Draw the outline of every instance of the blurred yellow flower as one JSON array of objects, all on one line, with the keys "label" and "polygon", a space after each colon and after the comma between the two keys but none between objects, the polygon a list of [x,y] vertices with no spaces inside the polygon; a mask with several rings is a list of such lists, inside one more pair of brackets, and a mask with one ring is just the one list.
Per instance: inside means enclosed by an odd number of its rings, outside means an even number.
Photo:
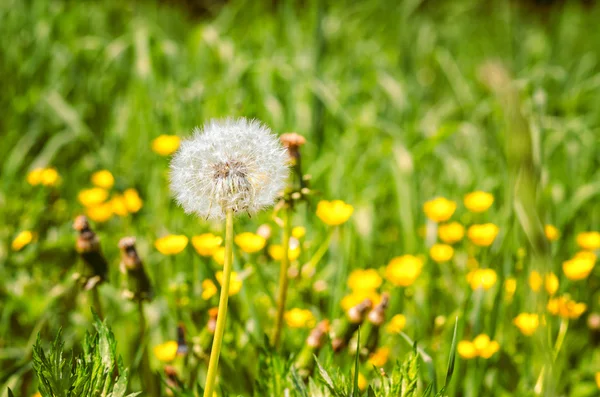
[{"label": "blurred yellow flower", "polygon": [[539,318],[538,314],[532,313],[520,313],[513,321],[516,326],[517,326],[523,335],[529,336],[533,334],[537,329],[539,325]]},{"label": "blurred yellow flower", "polygon": [[27,230],[19,232],[15,238],[14,238],[12,242],[11,247],[13,251],[18,251],[20,250],[30,243],[33,239],[33,233],[28,230]]},{"label": "blurred yellow flower", "polygon": [[600,371],[595,373],[595,381],[598,388],[600,389]]},{"label": "blurred yellow flower", "polygon": [[266,244],[266,239],[263,237],[257,234],[249,232],[244,232],[235,236],[235,243],[239,246],[241,250],[247,253],[255,253],[263,249]]},{"label": "blurred yellow flower", "polygon": [[352,291],[361,290],[375,290],[380,287],[382,283],[382,279],[377,270],[373,269],[358,269],[351,272],[348,278],[348,286]]},{"label": "blurred yellow flower", "polygon": [[59,175],[56,169],[54,168],[47,168],[42,171],[40,178],[40,183],[45,186],[53,186],[57,184],[59,180]]},{"label": "blurred yellow flower", "polygon": [[398,334],[403,331],[406,325],[406,318],[405,316],[401,314],[397,314],[392,317],[389,322],[387,326],[387,332],[391,333]]},{"label": "blurred yellow flower", "polygon": [[106,189],[111,189],[114,184],[114,178],[111,172],[107,170],[101,170],[92,174],[91,179],[92,184],[98,187]]},{"label": "blurred yellow flower", "polygon": [[477,357],[477,350],[474,345],[473,342],[467,340],[463,340],[459,342],[457,346],[457,350],[460,356],[464,359],[471,359]]},{"label": "blurred yellow flower", "polygon": [[211,279],[206,279],[202,281],[202,295],[201,295],[204,300],[208,300],[209,299],[217,293],[217,289],[214,283]]},{"label": "blurred yellow flower", "polygon": [[94,187],[95,188],[84,189],[78,193],[78,199],[81,204],[86,207],[92,207],[100,204],[104,202],[108,197],[108,191],[102,188]]},{"label": "blurred yellow flower", "polygon": [[494,198],[492,194],[486,192],[480,191],[476,191],[465,195],[464,200],[465,207],[472,212],[478,213],[486,211],[494,202]]},{"label": "blurred yellow flower", "polygon": [[212,255],[213,260],[218,264],[222,266],[224,265],[225,253],[225,248],[221,246],[221,247],[216,248],[213,254]]},{"label": "blurred yellow flower", "polygon": [[178,344],[177,341],[169,341],[158,345],[154,347],[153,351],[155,356],[159,361],[164,362],[170,362],[174,360],[176,356],[178,348]]},{"label": "blurred yellow flower", "polygon": [[223,239],[219,236],[217,236],[211,233],[205,233],[200,235],[194,236],[190,239],[193,246],[199,255],[204,256],[212,256],[222,243]]},{"label": "blurred yellow flower", "polygon": [[184,250],[188,243],[188,237],[181,235],[167,235],[156,240],[154,244],[157,250],[164,255],[172,255],[180,253]]},{"label": "blurred yellow flower", "polygon": [[[235,295],[240,292],[243,283],[237,272],[233,271],[232,271],[230,276],[229,291],[229,296],[231,296]],[[223,277],[223,273],[222,271],[218,271],[215,275],[216,278],[218,282],[222,285]]]},{"label": "blurred yellow flower", "polygon": [[435,222],[443,222],[448,220],[456,210],[456,203],[443,197],[437,197],[433,199],[428,201],[424,205],[424,211],[427,217],[431,220]]},{"label": "blurred yellow flower", "polygon": [[541,276],[539,272],[535,271],[532,271],[529,276],[528,279],[528,283],[530,287],[534,292],[538,292],[540,289],[543,281]]},{"label": "blurred yellow flower", "polygon": [[591,272],[595,264],[595,260],[590,257],[582,256],[577,255],[572,259],[563,262],[563,271],[566,277],[571,280],[581,280],[587,278]]},{"label": "blurred yellow flower", "polygon": [[548,240],[553,241],[559,240],[558,239],[560,234],[559,233],[558,229],[554,226],[550,224],[546,224],[544,228],[544,231],[546,236]]},{"label": "blurred yellow flower", "polygon": [[128,215],[129,213],[127,207],[126,201],[123,195],[119,194],[114,194],[110,201],[111,208],[113,213],[119,216],[123,217]]},{"label": "blurred yellow flower", "polygon": [[460,341],[457,347],[460,356],[465,359],[471,359],[476,357],[489,358],[498,351],[500,347],[498,341],[492,341],[488,335],[484,334],[480,334],[473,339],[473,341],[466,340]]},{"label": "blurred yellow flower", "polygon": [[490,341],[488,345],[483,349],[479,352],[480,357],[487,359],[489,358],[497,352],[499,351],[500,347],[499,343],[496,341]]},{"label": "blurred yellow flower", "polygon": [[546,290],[549,295],[554,295],[557,291],[559,287],[559,282],[558,277],[552,272],[545,275],[544,282],[545,288]]},{"label": "blurred yellow flower", "polygon": [[113,211],[111,203],[103,203],[86,208],[86,213],[87,217],[96,222],[102,223],[107,221],[113,216]]},{"label": "blurred yellow flower", "polygon": [[31,185],[34,186],[41,184],[41,177],[44,170],[43,168],[36,168],[30,171],[29,171],[26,177],[27,182]]},{"label": "blurred yellow flower", "polygon": [[585,250],[592,251],[600,249],[600,232],[594,231],[584,232],[578,234],[576,239],[578,244],[581,248]]},{"label": "blurred yellow flower", "polygon": [[143,202],[140,197],[137,191],[133,188],[129,188],[124,191],[123,196],[124,196],[127,209],[130,213],[136,213],[143,207]]},{"label": "blurred yellow flower", "polygon": [[493,242],[499,232],[499,228],[494,224],[490,223],[484,224],[478,224],[470,226],[467,232],[468,237],[475,245],[482,246],[490,246]]},{"label": "blurred yellow flower", "polygon": [[511,277],[506,279],[504,285],[507,299],[511,299],[513,296],[516,290],[517,285],[517,281],[515,278]]},{"label": "blurred yellow flower", "polygon": [[464,229],[463,225],[457,222],[451,222],[451,223],[439,225],[438,229],[438,233],[439,237],[444,243],[449,244],[453,244],[458,242],[462,240],[464,236]]},{"label": "blurred yellow flower", "polygon": [[567,296],[563,296],[559,297],[550,299],[547,305],[547,309],[551,314],[561,316],[559,317],[570,319],[575,319],[579,317],[586,311],[587,307],[586,303],[578,303],[571,299]]},{"label": "blurred yellow flower", "polygon": [[291,328],[309,328],[315,326],[316,320],[313,314],[310,310],[297,308],[292,309],[284,313],[284,318],[287,325]]},{"label": "blurred yellow flower", "polygon": [[321,200],[317,206],[316,215],[326,224],[332,226],[341,225],[347,221],[353,213],[354,209],[352,205],[346,203],[340,200],[335,200],[331,201]]},{"label": "blurred yellow flower", "polygon": [[357,290],[343,297],[341,301],[341,305],[344,311],[347,311],[351,308],[362,302],[366,299],[370,299],[373,304],[374,305],[378,304],[381,299],[380,295],[374,290]]},{"label": "blurred yellow flower", "polygon": [[390,349],[386,347],[380,347],[374,352],[370,355],[368,362],[372,365],[379,368],[384,366],[388,360],[390,352]]},{"label": "blurred yellow flower", "polygon": [[360,391],[364,391],[367,387],[368,385],[368,381],[365,376],[361,373],[359,373],[358,376],[358,389],[359,387]]},{"label": "blurred yellow flower", "polygon": [[152,142],[152,150],[156,153],[162,156],[167,156],[175,152],[179,148],[180,142],[180,137],[173,135],[165,135],[163,134],[156,138]]},{"label": "blurred yellow flower", "polygon": [[488,290],[494,286],[497,280],[497,276],[496,272],[492,269],[477,269],[472,271],[467,274],[467,280],[473,290],[475,290],[479,288],[483,288],[484,290]]},{"label": "blurred yellow flower", "polygon": [[306,228],[302,226],[297,226],[293,228],[291,233],[293,237],[299,239],[305,236],[306,232]]},{"label": "blurred yellow flower", "polygon": [[37,392],[30,397],[42,397],[41,393],[39,391]]},{"label": "blurred yellow flower", "polygon": [[449,261],[453,257],[454,253],[454,249],[450,245],[444,244],[434,244],[430,249],[430,255],[432,259],[436,262],[440,263]]},{"label": "blurred yellow flower", "polygon": [[[279,244],[273,244],[268,247],[268,253],[274,260],[279,261],[283,258],[283,246]],[[291,245],[288,250],[288,257],[290,261],[296,260],[300,254],[300,245],[295,245],[292,249]]]},{"label": "blurred yellow flower", "polygon": [[590,261],[594,262],[598,259],[597,258],[596,254],[590,251],[580,251],[575,254],[575,258],[591,260]]},{"label": "blurred yellow flower", "polygon": [[403,255],[392,259],[386,267],[385,274],[386,279],[397,286],[411,286],[422,271],[423,263],[420,258],[410,255]]}]

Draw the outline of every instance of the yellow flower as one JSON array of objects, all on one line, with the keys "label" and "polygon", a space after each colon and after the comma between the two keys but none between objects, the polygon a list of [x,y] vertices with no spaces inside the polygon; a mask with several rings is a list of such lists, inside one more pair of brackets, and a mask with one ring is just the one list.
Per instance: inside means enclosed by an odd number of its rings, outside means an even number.
[{"label": "yellow flower", "polygon": [[180,143],[180,139],[178,136],[170,135],[165,135],[163,134],[156,138],[152,142],[152,150],[156,153],[162,156],[167,156],[175,152],[179,147]]},{"label": "yellow flower", "polygon": [[111,203],[104,203],[96,205],[86,208],[86,215],[92,220],[100,223],[108,221],[113,215],[113,211]]},{"label": "yellow flower", "polygon": [[351,308],[362,302],[366,299],[370,299],[374,305],[378,304],[381,299],[380,295],[374,290],[357,290],[346,296],[341,300],[341,305],[344,311],[347,311]]},{"label": "yellow flower", "polygon": [[116,194],[111,198],[110,203],[112,210],[113,213],[119,216],[123,217],[128,215],[129,214],[124,196],[120,194]]},{"label": "yellow flower", "polygon": [[33,186],[39,185],[41,183],[42,175],[42,174],[44,170],[43,168],[36,168],[27,173],[26,179],[29,184]]},{"label": "yellow flower", "polygon": [[[466,353],[467,353],[465,358],[472,358],[477,356],[488,359],[489,358],[498,351],[500,347],[498,341],[492,341],[488,335],[484,334],[479,334],[472,342],[472,346],[467,345]],[[472,352],[474,348],[475,352]]]},{"label": "yellow flower", "polygon": [[457,346],[457,350],[460,356],[465,359],[471,359],[477,357],[477,350],[474,345],[473,342],[467,340],[463,340],[459,342]]},{"label": "yellow flower", "polygon": [[397,286],[411,286],[422,271],[423,263],[420,258],[410,255],[403,255],[405,256],[394,257],[389,263],[385,271],[385,278]]},{"label": "yellow flower", "polygon": [[224,265],[225,255],[225,248],[223,247],[218,247],[214,252],[212,256],[213,260],[222,266]]},{"label": "yellow flower", "polygon": [[[279,244],[273,244],[268,247],[268,253],[274,260],[279,261],[283,258],[283,246]],[[290,245],[288,252],[288,257],[290,261],[296,260],[300,254],[300,248],[298,244],[292,248]]]},{"label": "yellow flower", "polygon": [[499,351],[500,346],[498,342],[496,341],[491,341],[486,347],[479,352],[479,355],[483,358],[488,359],[498,351]]},{"label": "yellow flower", "polygon": [[462,240],[464,236],[464,229],[463,225],[457,222],[451,222],[451,223],[439,225],[438,230],[438,234],[441,240],[445,243],[449,244],[453,244],[458,242]]},{"label": "yellow flower", "polygon": [[91,179],[92,184],[98,187],[106,189],[111,189],[114,184],[114,178],[110,171],[106,170],[102,170],[96,172],[92,174]]},{"label": "yellow flower", "polygon": [[475,225],[470,226],[467,232],[468,237],[475,245],[482,246],[490,246],[495,239],[500,229],[495,224],[489,223],[485,224]]},{"label": "yellow flower", "polygon": [[217,293],[217,289],[213,281],[209,279],[206,279],[202,281],[202,295],[201,295],[204,300],[208,300],[209,299]]},{"label": "yellow flower", "polygon": [[39,391],[37,392],[30,397],[42,397],[41,393]]},{"label": "yellow flower", "polygon": [[[241,289],[243,283],[237,272],[233,271],[231,273],[229,287],[229,296],[232,296],[238,293]],[[222,271],[218,271],[215,275],[216,278],[218,282],[222,285],[223,276],[223,272]]]},{"label": "yellow flower", "polygon": [[466,208],[472,212],[478,213],[486,211],[494,202],[494,198],[492,194],[486,192],[480,191],[476,191],[466,195],[464,198],[464,203]]},{"label": "yellow flower", "polygon": [[598,388],[600,389],[600,372],[596,372],[595,375],[595,381]]},{"label": "yellow flower", "polygon": [[592,251],[600,249],[600,232],[594,231],[588,232],[582,232],[577,235],[577,243],[582,249]]},{"label": "yellow flower", "polygon": [[168,341],[164,343],[156,346],[153,349],[155,357],[160,361],[163,362],[170,362],[174,360],[176,356],[178,348],[178,344],[177,341]]},{"label": "yellow flower", "polygon": [[438,197],[428,201],[424,205],[424,211],[427,217],[431,220],[437,223],[447,221],[452,215],[456,209],[456,203],[443,197]]},{"label": "yellow flower", "polygon": [[472,271],[467,274],[467,280],[473,290],[475,290],[479,288],[483,288],[484,290],[488,290],[493,287],[497,279],[497,275],[495,271],[491,269],[477,269]]},{"label": "yellow flower", "polygon": [[360,391],[364,391],[367,387],[368,385],[368,381],[365,376],[361,373],[359,373],[358,376],[358,389],[359,387]]},{"label": "yellow flower", "polygon": [[266,243],[266,239],[263,237],[257,234],[249,232],[245,232],[239,234],[235,236],[235,242],[244,252],[249,253],[254,253],[259,251],[263,249]]},{"label": "yellow flower", "polygon": [[432,259],[436,262],[440,263],[449,261],[453,257],[454,253],[454,249],[450,245],[444,244],[434,244],[430,249],[430,255]]},{"label": "yellow flower", "polygon": [[172,255],[177,254],[183,251],[188,243],[188,238],[183,235],[167,235],[156,240],[154,244],[157,250],[164,255]]},{"label": "yellow flower", "polygon": [[220,246],[223,240],[222,238],[211,233],[204,233],[204,234],[193,236],[191,240],[193,246],[199,255],[204,256],[209,256],[213,255]]},{"label": "yellow flower", "polygon": [[390,352],[390,349],[386,347],[380,347],[374,352],[370,355],[369,360],[368,359],[369,363],[370,364],[376,367],[383,367],[386,363],[388,360]]},{"label": "yellow flower", "polygon": [[545,275],[545,288],[548,294],[551,295],[555,294],[559,287],[559,281],[557,276],[553,273],[549,273]]},{"label": "yellow flower", "polygon": [[579,317],[584,313],[588,306],[584,303],[578,303],[574,301],[567,296],[562,296],[556,298],[550,299],[547,306],[547,309],[551,314],[560,316],[561,317],[569,319],[575,319]]},{"label": "yellow flower", "polygon": [[553,241],[554,241],[558,240],[559,236],[559,232],[557,228],[552,225],[549,224],[545,225],[544,230],[546,236],[548,240]]},{"label": "yellow flower", "polygon": [[100,204],[104,202],[108,197],[108,191],[102,188],[94,187],[95,188],[85,189],[79,192],[78,199],[81,204],[86,207],[92,207]]},{"label": "yellow flower", "polygon": [[300,239],[305,236],[306,232],[306,228],[302,226],[297,226],[293,228],[291,232],[292,236],[298,239]]},{"label": "yellow flower", "polygon": [[359,269],[352,271],[348,278],[348,286],[352,291],[361,290],[375,290],[380,287],[382,283],[382,279],[377,270],[373,269]]},{"label": "yellow flower", "polygon": [[30,243],[33,239],[33,233],[28,230],[24,230],[26,231],[21,231],[14,239],[12,242],[11,246],[13,251],[18,251],[20,250]]},{"label": "yellow flower", "polygon": [[539,325],[539,318],[538,314],[532,313],[520,313],[513,321],[516,326],[517,326],[523,335],[530,336],[535,332]]},{"label": "yellow flower", "polygon": [[291,328],[302,328],[313,327],[316,322],[315,318],[313,314],[310,310],[297,308],[292,309],[284,313],[284,318],[287,325]]},{"label": "yellow flower", "polygon": [[347,221],[353,213],[354,209],[352,205],[346,203],[340,200],[335,200],[331,201],[321,200],[317,206],[316,215],[326,224],[332,226],[341,225]]},{"label": "yellow flower", "polygon": [[517,284],[517,280],[511,277],[506,279],[504,285],[507,299],[511,299],[512,298],[516,290]]},{"label": "yellow flower", "polygon": [[529,276],[528,281],[530,287],[534,292],[538,292],[540,289],[543,281],[541,276],[539,272],[535,271],[532,271]]},{"label": "yellow flower", "polygon": [[397,314],[391,318],[389,323],[387,327],[387,332],[392,333],[398,334],[404,330],[406,323],[406,318],[405,316],[401,314]]},{"label": "yellow flower", "polygon": [[595,260],[590,257],[580,256],[575,256],[574,258],[563,262],[563,271],[566,277],[571,280],[581,280],[587,278],[591,272],[595,264]]},{"label": "yellow flower", "polygon": [[143,203],[137,191],[133,188],[129,188],[124,191],[123,196],[124,196],[127,209],[130,213],[136,213],[143,207]]},{"label": "yellow flower", "polygon": [[576,253],[575,258],[584,259],[590,260],[591,261],[595,263],[596,259],[597,261],[597,255],[596,257],[595,253],[588,251],[580,251]]},{"label": "yellow flower", "polygon": [[52,186],[56,185],[59,180],[59,175],[56,169],[52,168],[47,168],[42,171],[40,178],[40,183],[45,186]]}]

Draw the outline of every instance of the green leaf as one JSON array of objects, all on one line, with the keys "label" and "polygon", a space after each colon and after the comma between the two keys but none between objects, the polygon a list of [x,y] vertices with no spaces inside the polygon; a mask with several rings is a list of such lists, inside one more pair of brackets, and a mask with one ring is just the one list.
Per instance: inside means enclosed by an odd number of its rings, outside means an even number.
[{"label": "green leaf", "polygon": [[454,371],[455,365],[456,352],[457,340],[458,318],[456,316],[455,323],[453,332],[453,336],[450,349],[450,354],[448,363],[445,383],[444,388],[448,387],[452,377]]},{"label": "green leaf", "polygon": [[293,365],[291,369],[291,374],[293,383],[296,390],[301,396],[302,397],[309,397],[308,392],[304,383],[298,374],[295,367]]}]

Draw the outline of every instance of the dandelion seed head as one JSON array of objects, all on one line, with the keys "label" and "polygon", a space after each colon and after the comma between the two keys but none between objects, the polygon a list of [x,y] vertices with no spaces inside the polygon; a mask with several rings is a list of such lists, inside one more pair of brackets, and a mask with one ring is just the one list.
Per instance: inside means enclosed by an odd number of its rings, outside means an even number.
[{"label": "dandelion seed head", "polygon": [[183,140],[171,163],[171,189],[177,201],[187,213],[194,213],[201,217],[209,219],[224,219],[227,208],[237,212],[245,212],[252,214],[273,204],[279,192],[284,188],[288,174],[288,156],[278,139],[267,126],[255,120],[229,118],[222,120],[213,120],[207,123],[200,129],[195,129],[193,137]]}]

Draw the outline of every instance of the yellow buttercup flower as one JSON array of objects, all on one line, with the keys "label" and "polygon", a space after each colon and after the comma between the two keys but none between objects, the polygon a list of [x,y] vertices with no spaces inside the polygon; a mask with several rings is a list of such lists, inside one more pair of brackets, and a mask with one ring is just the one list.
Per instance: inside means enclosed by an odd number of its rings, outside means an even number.
[{"label": "yellow buttercup flower", "polygon": [[566,277],[571,280],[581,280],[587,278],[591,272],[595,264],[595,260],[588,256],[576,256],[573,258],[562,263],[563,271]]},{"label": "yellow buttercup flower", "polygon": [[217,288],[214,283],[211,279],[206,279],[202,281],[202,295],[201,295],[204,300],[208,300],[209,299],[217,293]]},{"label": "yellow buttercup flower", "polygon": [[188,243],[188,238],[183,235],[167,235],[156,240],[154,244],[157,250],[164,255],[172,255],[177,254],[183,251]]},{"label": "yellow buttercup flower", "polygon": [[544,231],[547,239],[551,241],[555,241],[558,240],[560,234],[558,230],[555,226],[548,224],[544,226]]},{"label": "yellow buttercup flower", "polygon": [[459,342],[457,346],[457,350],[460,356],[464,359],[471,359],[477,357],[477,350],[474,345],[473,342],[467,340],[463,340]]},{"label": "yellow buttercup flower", "polygon": [[517,326],[523,335],[529,336],[533,334],[537,329],[539,325],[539,318],[538,314],[532,313],[520,313],[513,321],[516,326]]},{"label": "yellow buttercup flower", "polygon": [[545,275],[544,282],[545,288],[548,294],[552,295],[556,293],[559,287],[559,281],[557,276],[553,273],[549,273]]},{"label": "yellow buttercup flower", "polygon": [[344,311],[347,311],[351,308],[362,302],[366,299],[370,299],[373,305],[377,305],[381,299],[380,295],[374,290],[357,290],[342,298],[341,305]]},{"label": "yellow buttercup flower", "polygon": [[[231,296],[235,295],[240,292],[243,283],[237,272],[233,271],[231,273],[229,287],[229,296]],[[223,277],[223,273],[222,271],[218,271],[215,275],[216,278],[220,285],[221,284],[222,284]]]},{"label": "yellow buttercup flower", "polygon": [[78,193],[78,199],[81,204],[86,207],[91,207],[96,206],[104,202],[108,197],[108,191],[102,188],[96,187],[92,188],[83,190]]},{"label": "yellow buttercup flower", "polygon": [[56,169],[54,168],[47,168],[42,171],[40,178],[40,183],[45,186],[53,186],[57,184],[59,180],[59,175]]},{"label": "yellow buttercup flower", "polygon": [[541,276],[539,272],[535,271],[532,271],[529,276],[528,281],[530,287],[534,292],[538,292],[540,289],[543,281]]},{"label": "yellow buttercup flower", "polygon": [[483,349],[479,352],[480,357],[487,359],[489,358],[497,352],[499,351],[500,347],[499,343],[496,341],[490,341],[490,343]]},{"label": "yellow buttercup flower", "polygon": [[266,239],[263,237],[257,234],[249,232],[245,232],[239,234],[235,236],[235,242],[244,252],[249,253],[255,253],[263,249],[266,244]]},{"label": "yellow buttercup flower", "polygon": [[370,355],[368,362],[372,365],[379,368],[384,366],[388,360],[390,352],[390,349],[386,347],[380,347],[374,352]]},{"label": "yellow buttercup flower", "polygon": [[306,228],[302,226],[297,226],[293,228],[291,232],[292,236],[298,239],[300,239],[305,236],[306,232]]},{"label": "yellow buttercup flower", "polygon": [[41,180],[42,174],[44,170],[43,168],[36,168],[30,171],[29,171],[26,177],[27,182],[31,185],[34,186],[41,184]]},{"label": "yellow buttercup flower", "polygon": [[114,184],[114,178],[111,172],[107,170],[101,170],[92,174],[91,179],[92,184],[98,187],[106,189],[111,189]]},{"label": "yellow buttercup flower", "polygon": [[191,239],[192,244],[195,249],[199,255],[204,256],[210,256],[214,254],[217,249],[221,246],[223,239],[219,236],[217,236],[211,233],[205,233],[200,235],[194,236]]},{"label": "yellow buttercup flower", "polygon": [[113,213],[119,216],[124,217],[128,215],[129,213],[127,207],[126,201],[123,195],[119,194],[114,194],[110,201],[110,205]]},{"label": "yellow buttercup flower", "polygon": [[[283,246],[279,244],[273,244],[268,247],[268,253],[274,260],[279,261],[283,258]],[[288,250],[288,257],[290,261],[296,260],[300,254],[300,245],[295,245],[292,249],[291,245]]]},{"label": "yellow buttercup flower", "polygon": [[178,348],[178,344],[177,341],[168,341],[164,343],[156,346],[155,346],[153,350],[155,356],[159,361],[164,362],[169,362],[173,361],[176,357],[177,352]]},{"label": "yellow buttercup flower", "polygon": [[123,194],[125,201],[127,209],[130,213],[136,213],[143,207],[143,202],[140,197],[137,191],[133,187],[125,190]]},{"label": "yellow buttercup flower", "polygon": [[450,245],[444,244],[434,244],[430,249],[430,255],[433,260],[439,263],[446,262],[453,258],[454,253],[454,249]]},{"label": "yellow buttercup flower", "polygon": [[456,203],[443,197],[438,197],[428,201],[424,205],[424,211],[427,217],[431,220],[435,222],[443,222],[448,220],[456,210]]},{"label": "yellow buttercup flower", "polygon": [[481,357],[487,359],[489,358],[498,351],[500,347],[498,342],[490,340],[489,336],[485,334],[480,334],[471,341],[465,340],[459,342],[457,348],[460,356],[465,359],[471,359],[477,357]]},{"label": "yellow buttercup flower", "polygon": [[600,388],[600,371],[595,373],[595,381],[598,388],[599,390]]},{"label": "yellow buttercup flower", "polygon": [[315,326],[316,320],[313,314],[310,310],[297,308],[292,309],[284,313],[284,318],[287,325],[291,328],[309,328]]},{"label": "yellow buttercup flower", "polygon": [[595,262],[597,259],[597,257],[595,253],[588,251],[580,251],[575,254],[575,258],[582,259],[586,259],[591,261],[595,263]]},{"label": "yellow buttercup flower", "polygon": [[225,248],[221,246],[216,249],[212,255],[213,260],[222,267],[224,265],[225,253]]},{"label": "yellow buttercup flower", "polygon": [[398,334],[403,331],[406,325],[406,318],[405,316],[401,314],[397,314],[391,318],[387,326],[387,332],[391,333]]},{"label": "yellow buttercup flower", "polygon": [[359,373],[358,376],[358,388],[362,391],[366,390],[366,389],[368,385],[368,381],[365,376],[361,373]]},{"label": "yellow buttercup flower", "polygon": [[41,393],[39,391],[37,392],[30,397],[42,397]]},{"label": "yellow buttercup flower", "polygon": [[499,228],[494,224],[490,223],[484,224],[478,224],[470,226],[467,232],[468,237],[475,245],[482,246],[490,246],[494,241],[496,237],[499,232]]},{"label": "yellow buttercup flower", "polygon": [[483,288],[484,290],[488,290],[494,286],[497,280],[497,276],[496,272],[492,269],[477,269],[472,271],[467,274],[467,280],[473,290],[475,290],[479,288]]},{"label": "yellow buttercup flower", "polygon": [[156,153],[162,156],[167,156],[175,152],[179,148],[180,144],[180,137],[173,135],[165,135],[163,134],[156,138],[152,142],[152,150]]},{"label": "yellow buttercup flower", "polygon": [[420,258],[410,255],[403,255],[405,256],[394,257],[389,263],[385,271],[385,278],[397,286],[411,286],[422,271],[423,263]]},{"label": "yellow buttercup flower", "polygon": [[87,217],[96,222],[100,223],[108,221],[112,217],[113,213],[113,209],[111,203],[103,203],[86,208],[86,213]]},{"label": "yellow buttercup flower", "polygon": [[559,316],[563,318],[571,319],[575,319],[579,317],[586,311],[587,307],[586,303],[578,303],[571,299],[567,296],[563,296],[551,299],[550,299],[547,305],[547,309],[551,314]]},{"label": "yellow buttercup flower", "polygon": [[577,243],[582,249],[592,251],[600,249],[600,232],[594,231],[588,232],[582,232],[577,235]]},{"label": "yellow buttercup flower", "polygon": [[341,225],[347,221],[353,213],[354,209],[352,205],[346,203],[340,200],[335,200],[331,201],[321,200],[318,204],[316,214],[325,224],[332,226]]},{"label": "yellow buttercup flower", "polygon": [[451,223],[439,225],[438,230],[438,235],[441,240],[447,244],[453,244],[458,242],[462,240],[464,236],[464,229],[463,225],[457,222],[451,222]]},{"label": "yellow buttercup flower", "polygon": [[352,291],[361,290],[375,290],[380,287],[382,283],[382,279],[377,270],[373,269],[358,269],[351,272],[348,278],[348,286]]},{"label": "yellow buttercup flower", "polygon": [[476,191],[466,195],[464,198],[464,202],[465,206],[469,211],[477,213],[483,212],[487,210],[494,202],[494,198],[492,194],[486,192],[480,191]]},{"label": "yellow buttercup flower", "polygon": [[517,285],[517,281],[515,278],[511,277],[506,279],[504,285],[507,299],[511,299],[513,296],[516,290]]},{"label": "yellow buttercup flower", "polygon": [[18,251],[25,247],[26,245],[30,244],[33,239],[33,233],[28,230],[27,230],[19,232],[15,238],[14,238],[12,242],[11,247],[13,251]]}]

